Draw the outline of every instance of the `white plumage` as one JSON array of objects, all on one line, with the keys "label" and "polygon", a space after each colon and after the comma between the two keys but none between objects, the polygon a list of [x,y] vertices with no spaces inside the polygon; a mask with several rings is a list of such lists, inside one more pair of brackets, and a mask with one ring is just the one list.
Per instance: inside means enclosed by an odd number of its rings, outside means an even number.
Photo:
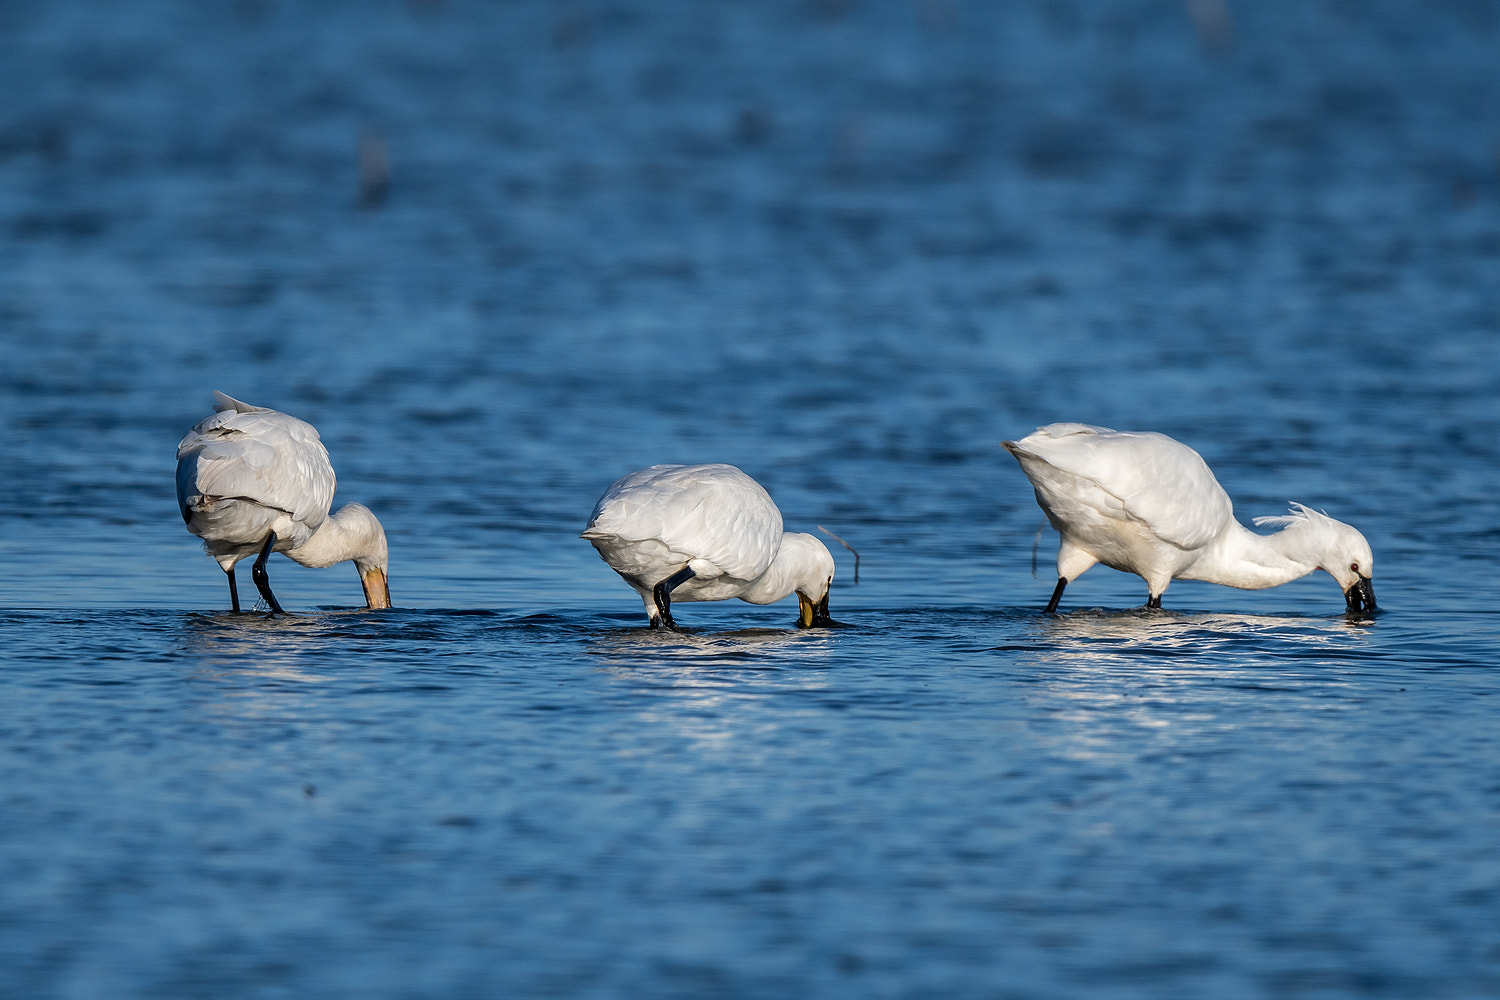
[{"label": "white plumage", "polygon": [[1372,584],[1373,558],[1369,544],[1355,528],[1297,503],[1289,516],[1256,518],[1256,525],[1282,527],[1273,535],[1257,535],[1235,521],[1231,500],[1196,451],[1158,432],[1130,433],[1075,423],[1057,423],[1042,427],[1021,440],[1004,442],[1034,486],[1038,502],[1061,537],[1057,560],[1058,581],[1046,611],[1055,611],[1065,586],[1096,562],[1143,577],[1148,585],[1148,607],[1160,607],[1160,598],[1172,579],[1202,580],[1243,589],[1258,589],[1279,585],[1320,568],[1330,573],[1345,593],[1350,614],[1376,610]]},{"label": "white plumage", "polygon": [[337,479],[317,431],[310,424],[278,411],[247,404],[215,391],[215,413],[199,423],[178,443],[176,481],[179,508],[191,533],[203,538],[205,550],[220,564],[228,579],[233,609],[240,611],[234,572],[236,562],[256,555],[252,575],[259,590],[275,614],[283,611],[271,590],[265,564],[272,551],[282,552],[302,565],[319,568],[354,560],[365,592],[367,608],[390,608],[387,543],[380,523],[366,507],[352,503],[329,515]]},{"label": "white plumage", "polygon": [[640,594],[652,627],[676,628],[670,613],[670,601],[707,601],[737,598],[756,604],[769,604],[796,592],[799,598],[799,626],[809,627],[833,624],[826,609],[835,562],[824,544],[809,534],[784,532],[780,511],[765,490],[753,479],[732,465],[658,465],[631,473],[614,482],[600,498],[581,537],[590,541],[604,560]]}]

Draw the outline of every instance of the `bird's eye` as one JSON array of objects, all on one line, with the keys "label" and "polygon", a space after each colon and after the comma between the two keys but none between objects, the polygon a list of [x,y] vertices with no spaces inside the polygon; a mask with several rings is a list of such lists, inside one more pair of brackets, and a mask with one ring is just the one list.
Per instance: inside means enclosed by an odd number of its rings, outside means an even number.
[{"label": "bird's eye", "polygon": [[1358,562],[1353,562],[1350,566],[1351,571],[1358,572],[1360,567]]}]

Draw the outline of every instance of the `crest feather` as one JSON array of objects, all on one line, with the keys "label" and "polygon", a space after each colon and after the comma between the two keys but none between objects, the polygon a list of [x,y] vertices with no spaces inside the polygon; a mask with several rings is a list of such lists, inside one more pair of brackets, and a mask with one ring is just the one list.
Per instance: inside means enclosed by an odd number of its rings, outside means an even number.
[{"label": "crest feather", "polygon": [[1324,513],[1297,502],[1290,502],[1290,513],[1283,515],[1255,517],[1252,522],[1259,527],[1289,528],[1298,525],[1334,520]]}]

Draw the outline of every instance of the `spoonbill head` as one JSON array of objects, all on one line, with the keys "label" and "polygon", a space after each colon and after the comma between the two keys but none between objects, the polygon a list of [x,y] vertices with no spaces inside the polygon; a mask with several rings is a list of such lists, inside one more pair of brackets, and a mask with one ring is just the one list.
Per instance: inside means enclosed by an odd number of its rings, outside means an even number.
[{"label": "spoonbill head", "polygon": [[1321,568],[1330,573],[1344,590],[1349,614],[1377,611],[1372,584],[1373,558],[1369,544],[1356,529],[1301,504],[1292,504],[1290,514],[1258,519],[1256,523],[1283,529],[1272,535],[1254,534],[1236,521],[1230,499],[1196,450],[1156,432],[1124,432],[1075,422],[1046,425],[1021,440],[1003,442],[1032,483],[1039,504],[1059,534],[1058,580],[1046,611],[1055,612],[1066,585],[1097,562],[1142,577],[1148,585],[1147,607],[1160,608],[1162,595],[1172,579],[1202,580],[1243,589],[1260,589],[1279,585]]},{"label": "spoonbill head", "polygon": [[770,604],[796,592],[799,600],[798,626],[806,628],[834,625],[827,608],[835,561],[825,545],[810,534],[783,531],[781,512],[761,485],[733,465],[657,465],[631,473],[614,482],[599,499],[581,537],[591,542],[602,558],[641,596],[651,627],[677,628],[670,609],[673,601],[709,601],[736,598],[755,604]]},{"label": "spoonbill head", "polygon": [[1361,533],[1352,526],[1302,504],[1291,503],[1291,513],[1285,515],[1256,517],[1253,522],[1258,526],[1282,528],[1282,535],[1304,535],[1303,544],[1307,551],[1324,553],[1316,568],[1329,573],[1345,593],[1348,613],[1377,610],[1373,589],[1374,557],[1369,543]]},{"label": "spoonbill head", "polygon": [[809,533],[784,532],[778,555],[751,593],[744,595],[743,599],[757,604],[772,603],[791,593],[795,593],[799,601],[799,627],[806,628],[834,626],[828,610],[829,597],[835,566],[833,557],[824,543]]},{"label": "spoonbill head", "polygon": [[381,523],[366,507],[353,503],[329,514],[337,481],[326,451],[313,425],[281,412],[248,404],[215,391],[215,413],[196,424],[178,444],[176,479],[179,508],[189,532],[203,539],[205,549],[227,575],[233,611],[240,611],[234,568],[240,560],[255,555],[251,577],[274,614],[283,611],[270,587],[266,563],[272,551],[281,552],[304,566],[323,568],[346,560],[355,562],[369,608],[390,608],[387,543]]}]

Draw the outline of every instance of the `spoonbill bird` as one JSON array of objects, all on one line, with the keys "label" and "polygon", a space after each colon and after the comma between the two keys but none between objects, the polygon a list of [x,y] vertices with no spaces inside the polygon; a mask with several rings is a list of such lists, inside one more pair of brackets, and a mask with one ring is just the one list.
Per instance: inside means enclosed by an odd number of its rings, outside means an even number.
[{"label": "spoonbill bird", "polygon": [[799,599],[799,628],[835,625],[828,612],[828,596],[836,564],[826,546],[811,534],[784,532],[781,513],[764,488],[738,468],[724,464],[657,465],[628,474],[614,482],[599,499],[581,537],[591,542],[604,561],[641,595],[652,628],[677,629],[670,612],[671,601],[709,601],[736,598],[755,604],[770,604],[796,592]]},{"label": "spoonbill bird", "polygon": [[1301,504],[1292,503],[1290,515],[1256,518],[1254,524],[1284,529],[1271,535],[1254,534],[1235,520],[1230,499],[1197,451],[1158,432],[1131,433],[1077,423],[1054,423],[1020,440],[1003,442],[1032,483],[1039,504],[1061,537],[1057,560],[1058,582],[1045,611],[1054,613],[1066,585],[1097,562],[1141,576],[1148,585],[1148,608],[1159,608],[1161,596],[1172,579],[1200,580],[1245,589],[1271,588],[1321,568],[1334,577],[1346,596],[1348,614],[1377,610],[1372,586],[1373,556],[1368,542],[1357,529]]},{"label": "spoonbill bird", "polygon": [[319,568],[353,560],[360,575],[368,609],[390,608],[387,543],[381,524],[366,507],[352,503],[329,515],[337,479],[315,427],[280,411],[249,405],[215,390],[215,413],[194,426],[178,445],[176,483],[179,506],[189,532],[204,539],[204,550],[218,562],[228,579],[233,611],[240,611],[234,568],[239,561],[255,554],[251,577],[273,613],[284,613],[270,587],[265,563],[273,551],[281,552],[302,565]]}]

